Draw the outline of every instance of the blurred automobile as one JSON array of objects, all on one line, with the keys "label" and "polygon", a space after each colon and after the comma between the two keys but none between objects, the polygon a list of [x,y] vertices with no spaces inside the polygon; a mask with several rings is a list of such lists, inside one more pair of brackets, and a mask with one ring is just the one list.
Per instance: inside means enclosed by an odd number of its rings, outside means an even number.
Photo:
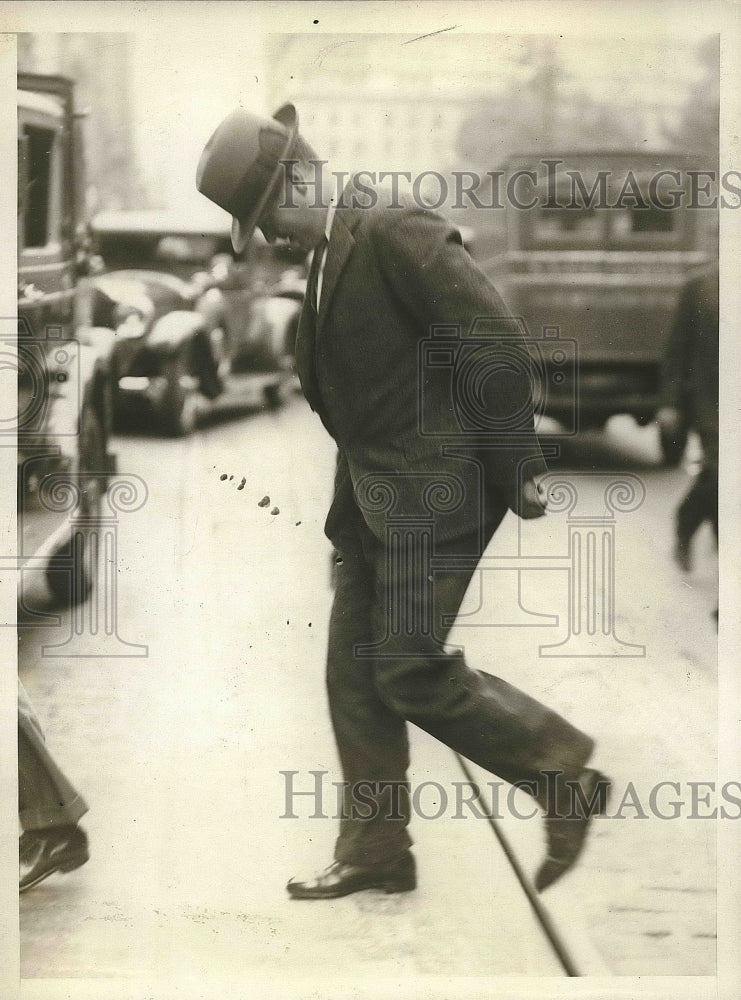
[{"label": "blurred automobile", "polygon": [[18,291],[17,350],[18,394],[16,426],[4,431],[17,435],[18,538],[21,567],[18,601],[20,618],[43,620],[44,606],[81,603],[88,595],[94,582],[101,503],[116,462],[108,450],[112,408],[111,360],[114,332],[89,322],[92,258],[85,215],[84,182],[84,120],[74,112],[74,83],[67,78],[22,73],[17,80],[18,193]]},{"label": "blurred automobile", "polygon": [[115,410],[118,419],[134,411],[152,416],[160,428],[174,436],[191,433],[200,415],[217,404],[278,406],[295,384],[293,361],[296,331],[305,287],[304,257],[284,248],[269,246],[258,233],[239,259],[231,251],[228,222],[205,220],[178,213],[145,210],[100,213],[92,222],[93,237],[106,272],[96,279],[96,320],[110,322],[117,332],[114,352]]}]

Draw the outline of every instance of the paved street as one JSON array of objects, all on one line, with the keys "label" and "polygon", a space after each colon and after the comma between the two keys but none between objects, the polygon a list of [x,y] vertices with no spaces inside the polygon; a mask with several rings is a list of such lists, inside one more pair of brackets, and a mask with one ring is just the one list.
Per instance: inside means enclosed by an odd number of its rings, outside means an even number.
[{"label": "paved street", "polygon": [[[215,420],[186,441],[133,435],[116,438],[120,474],[141,476],[139,509],[116,514],[117,642],[85,622],[71,656],[40,655],[70,635],[71,622],[23,633],[20,674],[43,720],[52,752],[89,802],[90,863],[70,875],[54,877],[21,898],[21,970],[29,993],[40,979],[247,979],[292,996],[342,995],[341,983],[426,979],[426,996],[454,995],[461,977],[564,975],[488,824],[466,809],[456,822],[453,797],[464,775],[451,752],[415,730],[413,787],[428,783],[413,824],[421,888],[406,897],[366,893],[324,905],[290,902],[283,887],[288,877],[326,864],[332,852],[335,762],[323,690],[323,659],[331,591],[329,551],[321,530],[335,454],[323,429],[297,397],[282,410]],[[711,976],[715,973],[715,823],[698,817],[721,805],[719,790],[688,784],[714,781],[716,771],[715,556],[709,529],[697,538],[695,571],[684,579],[671,563],[671,512],[687,483],[686,471],[659,468],[653,431],[615,420],[606,433],[566,445],[553,473],[568,472],[578,485],[579,514],[610,528],[614,542],[614,620],[602,657],[569,641],[569,530],[576,510],[562,510],[524,526],[507,517],[473,586],[453,640],[465,644],[469,661],[527,689],[596,736],[598,763],[615,779],[614,816],[599,820],[582,866],[542,899],[586,974]],[[540,823],[503,809],[502,828],[530,875],[541,853]],[[295,789],[311,790],[315,772],[324,772],[326,819],[312,818],[313,799],[294,798],[295,819],[288,819],[285,770],[295,772]],[[612,514],[598,469],[646,494],[637,510]],[[517,576],[513,557],[529,557],[531,568]],[[451,797],[436,820],[434,792]],[[671,816],[673,799],[682,800],[678,818]]]}]

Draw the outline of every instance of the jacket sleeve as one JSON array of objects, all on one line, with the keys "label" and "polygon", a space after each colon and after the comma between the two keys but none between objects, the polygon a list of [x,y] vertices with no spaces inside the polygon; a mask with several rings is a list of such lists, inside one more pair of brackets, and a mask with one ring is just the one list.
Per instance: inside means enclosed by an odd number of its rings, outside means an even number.
[{"label": "jacket sleeve", "polygon": [[487,485],[499,492],[512,509],[520,513],[522,482],[544,473],[546,468],[534,429],[532,389],[533,367],[521,321],[512,316],[499,294],[464,248],[458,231],[438,213],[416,206],[384,212],[376,223],[373,234],[379,266],[392,293],[410,311],[423,338],[431,337],[435,327],[453,329],[460,346],[456,353],[452,380],[454,412],[461,417],[458,433],[480,443]]}]

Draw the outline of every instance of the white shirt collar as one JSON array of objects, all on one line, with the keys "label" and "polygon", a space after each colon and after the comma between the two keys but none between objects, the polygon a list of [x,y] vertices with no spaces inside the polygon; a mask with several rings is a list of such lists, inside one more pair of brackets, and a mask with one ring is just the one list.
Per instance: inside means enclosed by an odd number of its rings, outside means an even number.
[{"label": "white shirt collar", "polygon": [[337,207],[338,196],[336,194],[331,197],[327,213],[325,225],[325,235],[328,241],[329,240],[332,226]]}]

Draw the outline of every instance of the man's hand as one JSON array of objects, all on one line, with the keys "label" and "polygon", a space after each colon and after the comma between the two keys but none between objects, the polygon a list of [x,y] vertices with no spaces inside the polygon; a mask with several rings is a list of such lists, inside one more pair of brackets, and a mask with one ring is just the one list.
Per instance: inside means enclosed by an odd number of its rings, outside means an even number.
[{"label": "man's hand", "polygon": [[538,518],[546,514],[547,497],[544,489],[533,480],[529,480],[524,483],[517,515],[523,519],[533,519]]}]

